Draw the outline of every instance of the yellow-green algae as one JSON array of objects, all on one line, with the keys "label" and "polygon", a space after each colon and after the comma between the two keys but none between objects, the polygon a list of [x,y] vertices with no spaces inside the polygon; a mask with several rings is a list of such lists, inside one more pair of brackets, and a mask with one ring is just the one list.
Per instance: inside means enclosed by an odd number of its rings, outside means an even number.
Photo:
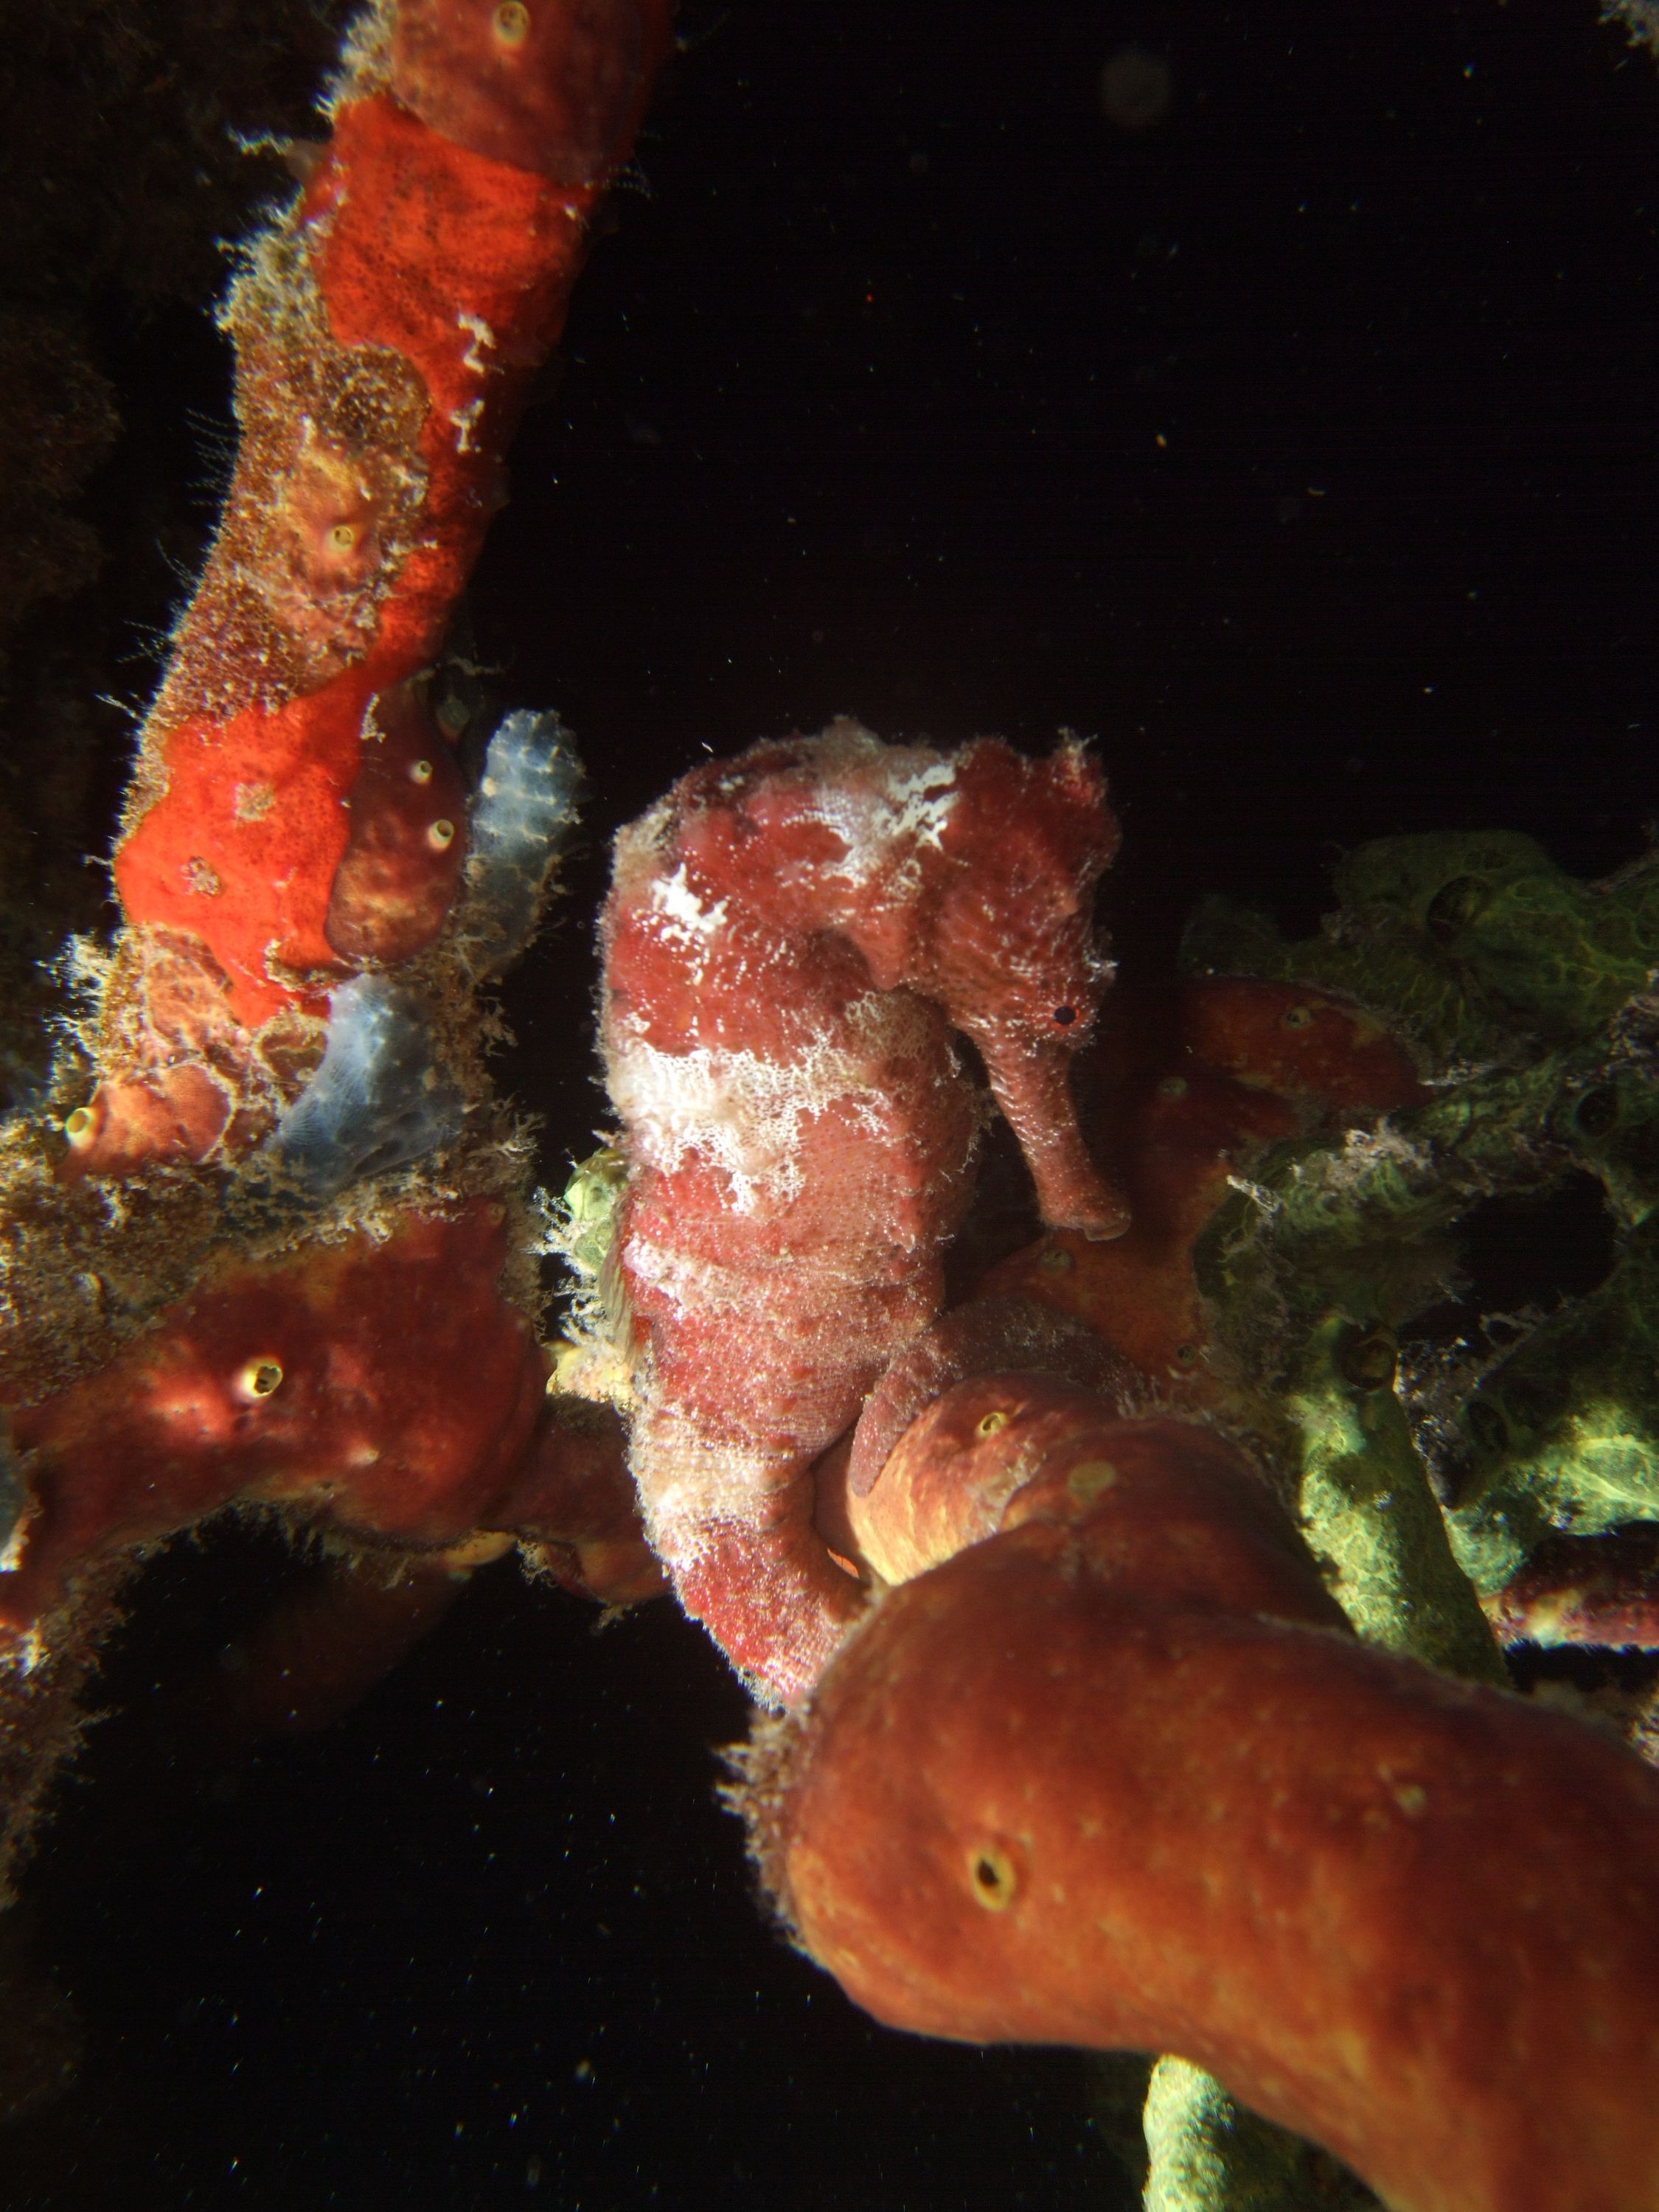
[{"label": "yellow-green algae", "polygon": [[[1286,1144],[1253,1165],[1202,1238],[1196,1257],[1222,1370],[1250,1377],[1291,1473],[1304,1528],[1356,1631],[1366,1639],[1477,1679],[1505,1680],[1478,1596],[1500,1589],[1551,1530],[1589,1534],[1659,1516],[1659,866],[1649,859],[1603,885],[1570,878],[1529,837],[1497,832],[1394,837],[1358,849],[1336,872],[1339,905],[1316,938],[1291,943],[1261,914],[1218,898],[1200,907],[1182,943],[1186,969],[1307,983],[1339,993],[1379,1017],[1418,1052],[1430,1103],[1375,1125]],[[1397,1381],[1399,1334],[1430,1306],[1458,1294],[1461,1230],[1486,1199],[1544,1196],[1577,1175],[1595,1178],[1614,1234],[1614,1258],[1600,1285],[1516,1322],[1517,1339],[1494,1364],[1468,1361],[1450,1411],[1422,1428],[1437,1440],[1434,1480]],[[1146,2212],[1302,2212],[1376,2202],[1328,2156],[1239,2107],[1221,2084],[1182,2058],[1165,2056],[1152,2066],[1144,2106]]]}]

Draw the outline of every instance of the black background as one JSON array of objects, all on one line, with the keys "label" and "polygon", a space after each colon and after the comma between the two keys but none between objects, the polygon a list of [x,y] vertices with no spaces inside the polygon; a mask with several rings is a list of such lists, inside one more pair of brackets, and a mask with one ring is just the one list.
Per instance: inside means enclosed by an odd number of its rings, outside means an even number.
[{"label": "black background", "polygon": [[[584,744],[592,801],[567,906],[512,985],[505,1083],[546,1115],[549,1179],[604,1115],[592,1076],[590,927],[609,834],[699,757],[852,711],[886,736],[999,732],[1039,749],[1064,725],[1098,737],[1127,836],[1105,908],[1128,972],[1167,969],[1183,914],[1208,889],[1250,895],[1305,929],[1339,849],[1396,830],[1497,824],[1530,830],[1586,874],[1632,857],[1651,804],[1659,73],[1582,0],[1224,7],[698,0],[631,179],[578,293],[559,376],[526,422],[471,608],[476,649],[513,702],[560,707]],[[744,2207],[1109,2207],[1122,2201],[1074,2056],[957,2051],[880,2032],[761,1925],[732,1823],[714,1806],[712,1747],[742,1733],[744,1701],[701,1638],[661,1605],[596,1635],[590,1614],[498,1569],[479,1578],[445,1626],[351,1717],[311,1741],[227,1762],[179,1754],[158,1723],[167,1686],[253,1611],[279,1571],[269,1540],[220,1534],[153,1568],[108,1670],[108,1705],[27,1888],[25,1919],[87,2023],[81,2085],[0,2145],[7,2205]],[[225,366],[206,325],[177,317],[132,339],[162,437],[191,450],[182,403],[223,410]],[[1131,45],[1169,64],[1168,113],[1137,133],[1102,112],[1102,64]]]}]

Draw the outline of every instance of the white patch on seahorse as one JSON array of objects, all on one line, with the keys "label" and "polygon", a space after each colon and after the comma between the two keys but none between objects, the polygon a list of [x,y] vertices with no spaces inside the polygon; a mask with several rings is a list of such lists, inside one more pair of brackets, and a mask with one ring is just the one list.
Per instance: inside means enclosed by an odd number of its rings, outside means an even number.
[{"label": "white patch on seahorse", "polygon": [[686,865],[684,861],[672,877],[659,878],[650,884],[649,898],[653,911],[663,918],[662,935],[690,945],[708,940],[726,923],[729,903],[725,898],[707,908],[689,885]]},{"label": "white patch on seahorse", "polygon": [[628,1130],[632,1164],[670,1174],[693,1152],[721,1170],[730,1182],[733,1211],[751,1215],[763,1201],[787,1203],[805,1188],[798,1145],[802,1121],[837,1104],[850,1103],[860,1120],[875,1127],[885,1105],[891,1062],[915,1048],[922,1017],[916,1005],[899,994],[871,992],[848,1006],[838,1038],[826,1032],[787,1060],[777,1061],[745,1050],[704,1048],[682,1054],[661,1052],[640,1036],[611,1038],[607,1079],[611,1099]]},{"label": "white patch on seahorse", "polygon": [[702,1435],[695,1420],[667,1409],[653,1408],[638,1425],[631,1459],[650,1541],[659,1555],[679,1568],[693,1565],[726,1530],[737,1527],[761,1530],[775,1519],[777,1485],[791,1467],[788,1455],[746,1449],[727,1437],[714,1439]]},{"label": "white patch on seahorse", "polygon": [[[824,733],[828,768],[802,816],[833,831],[845,849],[838,863],[819,863],[823,875],[859,888],[899,860],[902,878],[907,852],[912,857],[926,847],[938,848],[957,799],[957,760],[921,747],[888,747],[859,724],[843,718]],[[902,879],[890,886],[893,893],[902,897],[905,887]]]}]

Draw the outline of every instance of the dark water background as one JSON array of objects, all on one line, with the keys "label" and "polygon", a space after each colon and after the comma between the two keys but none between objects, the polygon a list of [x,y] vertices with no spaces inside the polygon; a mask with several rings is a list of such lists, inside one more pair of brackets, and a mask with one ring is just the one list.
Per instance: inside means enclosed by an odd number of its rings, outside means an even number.
[{"label": "dark water background", "polygon": [[[1305,929],[1340,848],[1397,830],[1498,825],[1528,830],[1585,874],[1631,858],[1655,805],[1655,319],[1659,303],[1659,73],[1580,0],[1105,5],[945,0],[697,0],[630,190],[577,295],[561,380],[526,425],[473,601],[477,648],[515,702],[558,705],[582,738],[592,775],[592,836],[561,918],[514,984],[507,1084],[547,1115],[550,1177],[602,1116],[591,1075],[591,926],[607,835],[698,757],[852,711],[885,735],[1097,733],[1127,836],[1106,907],[1130,971],[1167,969],[1182,915],[1206,890],[1253,896]],[[662,1605],[600,1634],[575,1603],[486,1573],[439,1632],[356,1713],[313,1741],[225,1764],[169,1753],[153,1723],[163,1686],[247,1618],[278,1572],[271,1547],[218,1537],[154,1569],[107,1672],[109,1703],[31,1881],[26,1911],[87,2027],[81,2086],[0,2145],[5,2207],[787,2208],[1109,2208],[1125,2201],[1073,2056],[951,2050],[879,2031],[760,1924],[732,1824],[713,1805],[711,1747],[742,1733],[743,1700],[702,1638]],[[206,326],[180,314],[133,337],[130,372],[164,427],[171,401],[222,410],[224,368]],[[1102,65],[1127,47],[1168,66],[1168,112],[1137,131],[1103,112]]]}]

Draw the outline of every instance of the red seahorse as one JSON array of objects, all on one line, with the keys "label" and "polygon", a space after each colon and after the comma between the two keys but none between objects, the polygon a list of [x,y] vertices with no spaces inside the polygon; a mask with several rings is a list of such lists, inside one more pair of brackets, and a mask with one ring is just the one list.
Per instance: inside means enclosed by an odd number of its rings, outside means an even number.
[{"label": "red seahorse", "polygon": [[881,741],[845,720],[815,738],[770,743],[696,770],[618,839],[604,926],[603,1048],[631,1176],[615,1247],[643,1358],[632,1459],[650,1534],[688,1611],[703,1622],[758,1695],[787,1704],[809,1689],[863,1600],[811,1527],[811,1463],[848,1425],[884,1365],[939,1310],[942,1250],[964,1210],[981,1104],[951,1044],[952,1025],[972,1039],[1030,1165],[1046,1219],[1107,1237],[1127,1226],[1125,1207],[1092,1166],[1078,1128],[1066,1074],[1110,975],[1091,927],[1092,890],[1119,838],[1097,766],[1074,739],[1036,763],[988,738],[951,753]]}]

